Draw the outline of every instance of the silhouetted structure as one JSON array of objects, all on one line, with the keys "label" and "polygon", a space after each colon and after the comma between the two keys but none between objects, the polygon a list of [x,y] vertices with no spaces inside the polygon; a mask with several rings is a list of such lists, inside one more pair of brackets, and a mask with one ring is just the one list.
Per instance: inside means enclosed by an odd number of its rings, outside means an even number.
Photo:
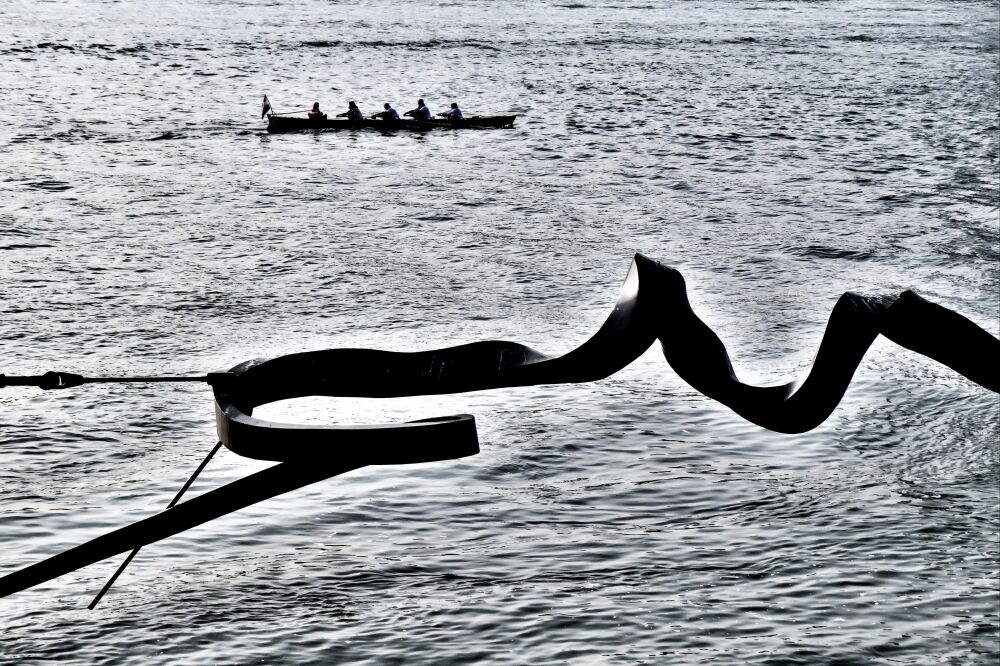
[{"label": "silhouetted structure", "polygon": [[[100,560],[164,538],[262,500],[365,465],[419,463],[467,456],[479,452],[474,418],[469,415],[446,416],[399,424],[348,426],[304,426],[272,423],[252,417],[253,409],[268,402],[311,395],[385,397],[455,393],[515,386],[586,382],[605,378],[632,362],[659,339],[668,364],[690,385],[761,427],[784,433],[801,433],[822,424],[839,403],[864,354],[879,334],[944,364],[987,389],[1000,393],[1000,341],[966,318],[907,291],[895,296],[868,297],[846,292],[835,305],[811,369],[803,381],[775,387],[754,387],[738,381],[723,342],[691,309],[680,272],[636,254],[615,309],[595,335],[574,350],[555,359],[515,342],[487,341],[436,350],[408,353],[361,349],[339,349],[303,353],[240,364],[228,372],[196,378],[134,378],[138,381],[209,381],[215,392],[217,429],[220,441],[237,454],[281,463],[43,561],[0,578],[0,596],[6,596]],[[44,388],[63,388],[93,381],[128,381],[114,378],[92,379],[64,373],[48,373],[35,377],[0,377],[0,385],[32,385]]]}]

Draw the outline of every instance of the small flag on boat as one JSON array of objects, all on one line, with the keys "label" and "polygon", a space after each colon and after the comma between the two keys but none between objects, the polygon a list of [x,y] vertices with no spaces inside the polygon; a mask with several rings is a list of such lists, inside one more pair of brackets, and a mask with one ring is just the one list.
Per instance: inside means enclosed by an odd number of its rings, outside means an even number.
[{"label": "small flag on boat", "polygon": [[265,95],[262,102],[262,111],[261,118],[265,118],[264,117],[267,113],[267,112],[271,110],[271,106],[267,96]]}]

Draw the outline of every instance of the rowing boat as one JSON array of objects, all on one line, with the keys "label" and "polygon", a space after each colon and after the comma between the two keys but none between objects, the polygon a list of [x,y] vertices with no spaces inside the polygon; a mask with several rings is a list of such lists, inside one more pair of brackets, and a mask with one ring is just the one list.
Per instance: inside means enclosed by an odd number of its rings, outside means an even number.
[{"label": "rowing boat", "polygon": [[317,120],[307,118],[269,114],[267,132],[272,133],[279,133],[312,130],[342,130],[375,129],[383,131],[410,130],[428,130],[438,128],[454,129],[475,128],[511,128],[517,115],[487,116],[473,116],[456,121],[443,118],[437,118],[427,121],[408,119],[393,120],[367,119],[356,121],[345,118],[326,118]]}]

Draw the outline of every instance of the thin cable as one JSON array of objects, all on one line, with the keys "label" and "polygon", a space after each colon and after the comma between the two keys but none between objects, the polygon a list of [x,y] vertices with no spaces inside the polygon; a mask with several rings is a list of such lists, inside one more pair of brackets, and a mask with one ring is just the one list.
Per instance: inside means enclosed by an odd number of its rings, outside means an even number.
[{"label": "thin cable", "polygon": [[[141,546],[133,549],[122,563],[117,570],[109,579],[90,604],[87,609],[93,610],[121,574],[140,550]],[[221,440],[213,448],[167,506],[168,509],[172,508],[180,499],[186,491],[203,470],[208,463],[214,456],[222,445]]]}]

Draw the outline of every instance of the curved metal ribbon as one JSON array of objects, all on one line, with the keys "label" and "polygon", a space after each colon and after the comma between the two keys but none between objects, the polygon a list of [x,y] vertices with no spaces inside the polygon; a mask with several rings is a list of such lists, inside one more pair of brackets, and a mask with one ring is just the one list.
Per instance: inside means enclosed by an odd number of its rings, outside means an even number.
[{"label": "curved metal ribbon", "polygon": [[693,313],[680,272],[636,254],[614,310],[595,335],[573,351],[554,359],[514,341],[488,341],[435,350],[407,353],[362,349],[338,349],[301,353],[263,361],[250,361],[231,369],[232,379],[215,385],[217,427],[221,441],[234,452],[253,458],[282,461],[320,458],[362,446],[373,435],[404,435],[382,452],[390,459],[409,463],[414,443],[427,442],[467,415],[410,424],[312,428],[272,423],[251,417],[253,408],[270,402],[309,395],[368,397],[393,397],[455,393],[515,386],[588,382],[605,378],[631,363],[659,339],[668,364],[691,386],[761,427],[784,433],[801,433],[819,426],[839,404],[862,358],[879,334],[948,366],[987,389],[1000,392],[1000,341],[968,319],[907,291],[897,296],[868,297],[846,292],[835,305],[811,369],[802,381],[773,387],[756,387],[738,381],[722,340]]},{"label": "curved metal ribbon", "polygon": [[503,341],[489,341],[411,354],[364,349],[338,349],[304,353],[240,364],[227,373],[212,376],[219,439],[237,454],[282,463],[177,505],[168,510],[0,578],[0,598],[100,560],[164,538],[265,499],[365,465],[416,463],[460,457],[479,452],[475,424],[470,415],[448,416],[400,424],[313,427],[269,422],[252,416],[254,408],[277,400],[314,395],[366,397],[391,397],[453,393],[527,385],[587,382],[605,378],[631,363],[659,339],[668,364],[691,386],[761,427],[784,433],[806,432],[822,423],[838,405],[865,353],[879,333],[900,345],[937,360],[992,392],[1000,392],[1000,341],[966,318],[907,291],[897,296],[866,297],[846,292],[835,305],[811,369],[803,381],[774,387],[755,387],[738,381],[723,342],[691,309],[681,273],[637,254],[614,310],[596,334],[572,352],[552,359],[524,345]]}]

